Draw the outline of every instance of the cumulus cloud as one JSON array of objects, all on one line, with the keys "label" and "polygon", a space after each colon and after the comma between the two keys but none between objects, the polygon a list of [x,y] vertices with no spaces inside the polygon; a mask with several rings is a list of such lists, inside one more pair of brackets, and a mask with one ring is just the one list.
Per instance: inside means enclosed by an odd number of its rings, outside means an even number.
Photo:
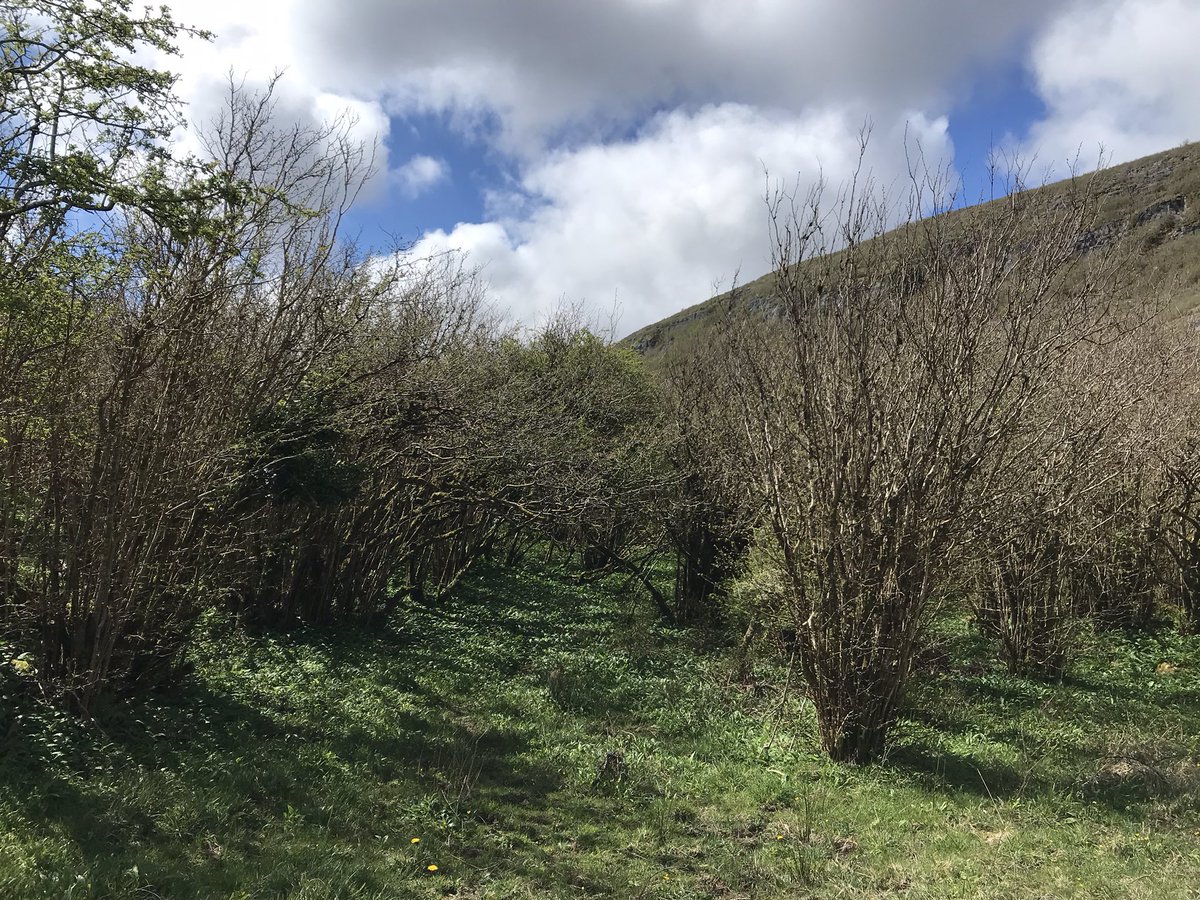
[{"label": "cumulus cloud", "polygon": [[353,4],[307,3],[296,10],[304,53],[324,81],[346,91],[363,84],[383,85],[388,108],[397,115],[416,110],[452,110],[466,128],[497,122],[495,140],[510,152],[532,157],[562,139],[584,142],[620,135],[661,108],[729,102],[801,112],[813,105],[849,105],[874,111],[942,107],[966,89],[971,71],[998,61],[1065,0],[905,0],[744,0],[626,0],[543,2],[539,0],[458,0],[454,4],[359,0]]},{"label": "cumulus cloud", "polygon": [[[176,15],[218,34],[213,44],[189,43],[177,64],[181,93],[198,118],[217,110],[229,70],[260,84],[280,69],[285,114],[306,122],[350,110],[365,141],[387,137],[392,117],[419,111],[446,113],[467,135],[487,141],[509,162],[512,184],[490,190],[485,220],[426,235],[423,246],[464,248],[485,267],[499,298],[525,320],[544,313],[562,297],[623,308],[623,327],[633,328],[706,296],[715,280],[758,275],[768,266],[763,197],[763,166],[779,177],[815,178],[819,165],[835,181],[856,156],[857,132],[867,117],[883,124],[874,145],[901,159],[900,128],[911,114],[935,158],[952,154],[943,120],[937,117],[968,67],[1001,57],[1044,10],[1044,0],[1015,0],[1000,11],[990,2],[842,0],[760,0],[735,7],[724,0],[612,0],[606,3],[467,0],[446,4],[361,0],[352,4],[290,0],[175,0]],[[386,181],[411,199],[446,177],[445,163],[422,154],[393,169]]]},{"label": "cumulus cloud", "polygon": [[1026,145],[1050,163],[1061,163],[1082,150],[1083,160],[1094,159],[1096,147],[1102,143],[1113,163],[1156,152],[1200,135],[1200,54],[1196,50],[1196,39],[1200,34],[1200,4],[1192,0],[1092,0],[1073,5],[1047,27],[1034,43],[1030,61],[1039,94],[1047,106],[1047,115],[1032,127]]},{"label": "cumulus cloud", "polygon": [[392,176],[408,196],[416,197],[446,179],[449,174],[449,168],[445,161],[425,155],[415,155],[403,165],[393,171]]},{"label": "cumulus cloud", "polygon": [[1200,135],[1200,58],[1191,45],[1200,28],[1197,0],[756,0],[535,0],[427,2],[416,0],[259,0],[174,0],[177,18],[217,32],[213,44],[187,43],[182,58],[165,61],[181,74],[179,91],[199,119],[218,110],[228,71],[259,85],[282,69],[281,108],[293,119],[316,122],[350,112],[361,140],[381,142],[376,191],[403,203],[448,177],[440,148],[389,169],[385,152],[393,124],[420,112],[442,115],[497,164],[509,181],[474,185],[488,197],[480,220],[425,235],[423,249],[467,249],[518,318],[534,319],[565,298],[623,307],[622,327],[631,329],[708,296],[713,280],[761,274],[768,265],[762,171],[811,182],[820,170],[835,185],[857,156],[857,132],[866,118],[877,124],[871,165],[885,182],[902,170],[906,121],[932,161],[953,158],[946,119],[988,69],[1023,59],[1047,114],[1017,140],[1044,161],[1062,160],[1104,144],[1116,162]]},{"label": "cumulus cloud", "polygon": [[[240,0],[172,0],[170,7],[177,22],[214,33],[213,41],[191,38],[182,39],[179,56],[159,56],[154,62],[177,74],[176,93],[185,104],[190,122],[201,126],[219,116],[226,105],[231,83],[251,91],[262,90],[280,74],[275,88],[276,108],[282,124],[294,122],[318,127],[340,119],[347,127],[352,139],[374,148],[378,172],[387,172],[387,140],[391,120],[375,93],[356,93],[327,84],[317,75],[302,47],[296,16],[297,0],[257,0],[251,4]],[[176,136],[182,150],[194,152],[199,149],[193,129],[184,127]],[[378,191],[381,177],[372,186]]]},{"label": "cumulus cloud", "polygon": [[[735,276],[756,277],[770,266],[765,190],[768,178],[808,186],[823,178],[835,187],[849,177],[857,164],[862,121],[841,110],[821,110],[798,116],[733,103],[705,107],[693,114],[677,111],[661,114],[630,140],[555,152],[528,168],[516,192],[492,198],[496,219],[429,234],[416,247],[418,254],[460,249],[482,264],[497,299],[522,321],[533,321],[553,310],[564,298],[603,311],[617,304],[621,331],[630,331],[709,296],[715,281],[728,285]],[[889,185],[904,175],[894,148],[903,145],[905,121],[876,129],[866,166],[882,184]],[[949,156],[945,118],[929,120],[914,112],[908,124],[910,142],[918,140],[931,159]]]}]

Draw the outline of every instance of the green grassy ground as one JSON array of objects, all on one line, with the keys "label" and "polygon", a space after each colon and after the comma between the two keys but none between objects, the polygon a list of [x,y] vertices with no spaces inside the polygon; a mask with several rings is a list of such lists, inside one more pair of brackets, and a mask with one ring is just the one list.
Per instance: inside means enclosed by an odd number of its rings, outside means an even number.
[{"label": "green grassy ground", "polygon": [[[548,574],[490,572],[438,608],[409,608],[390,631],[369,637],[314,631],[267,639],[247,639],[215,622],[184,693],[114,709],[86,728],[33,702],[29,680],[7,667],[0,681],[0,897],[45,897],[713,898],[880,897],[927,898],[1200,898],[1200,643],[1166,633],[1137,639],[1104,637],[1063,686],[1010,679],[988,660],[989,648],[959,624],[917,688],[888,760],[860,771],[833,766],[813,751],[812,715],[780,667],[760,662],[752,679],[734,682],[728,654],[697,636],[658,627],[642,604],[605,586],[579,587]],[[611,750],[624,754],[624,770],[598,779],[596,762]]]}]

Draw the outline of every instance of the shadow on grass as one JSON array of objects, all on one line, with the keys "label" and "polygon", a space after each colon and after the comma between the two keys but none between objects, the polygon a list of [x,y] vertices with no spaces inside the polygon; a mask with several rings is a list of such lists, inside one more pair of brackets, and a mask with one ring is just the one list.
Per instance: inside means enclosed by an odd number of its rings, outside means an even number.
[{"label": "shadow on grass", "polygon": [[[1150,768],[1126,764],[1112,754],[1114,742],[1149,747],[1168,729],[1191,734],[1197,722],[1193,698],[1184,682],[1147,687],[1148,673],[1154,673],[1156,659],[1181,649],[1162,636],[1150,635],[1112,648],[1109,657],[1097,656],[1058,682],[1029,681],[996,670],[978,673],[979,638],[966,635],[954,656],[969,662],[975,671],[951,671],[918,683],[905,717],[914,727],[898,729],[900,739],[888,756],[888,763],[941,789],[1000,800],[1057,801],[1071,796],[1095,803],[1133,821],[1147,813],[1146,804],[1160,802],[1166,792],[1154,788],[1160,777]],[[1118,777],[1122,764],[1129,772]]]},{"label": "shadow on grass", "polygon": [[[554,617],[593,615],[541,583],[534,587],[510,577],[495,596],[476,586],[434,609],[412,609],[386,633],[365,636],[312,629],[254,640],[231,652],[240,669],[190,679],[167,699],[150,697],[112,708],[89,724],[60,717],[51,722],[14,720],[0,751],[0,785],[7,801],[40,832],[66,836],[86,870],[111,889],[135,866],[170,896],[202,896],[243,886],[263,849],[255,844],[271,834],[270,865],[284,870],[312,868],[313,841],[327,842],[331,855],[340,848],[371,845],[364,855],[375,853],[381,821],[393,830],[441,816],[492,816],[488,808],[523,811],[531,833],[537,831],[549,798],[562,790],[564,775],[534,749],[521,722],[522,709],[502,694],[479,693],[481,675],[515,649],[507,643],[560,633]],[[66,753],[44,737],[60,727],[70,733]],[[456,678],[471,675],[476,693],[463,693]],[[227,836],[241,848],[221,847]]]},{"label": "shadow on grass", "polygon": [[[107,739],[107,746],[78,747],[69,759],[54,758],[30,741],[23,751],[0,756],[0,781],[28,819],[67,833],[87,863],[106,869],[123,869],[142,861],[146,847],[221,833],[229,816],[254,829],[288,816],[350,838],[364,829],[358,825],[346,828],[330,798],[335,795],[366,811],[376,804],[371,794],[384,788],[389,796],[430,796],[451,803],[463,792],[511,791],[513,785],[532,796],[545,795],[560,787],[560,775],[525,759],[528,743],[521,734],[492,727],[478,731],[454,719],[448,711],[424,705],[421,712],[390,713],[388,731],[352,724],[342,729],[304,717],[294,722],[269,715],[249,703],[194,685],[150,724],[142,724],[138,707],[93,724]],[[88,774],[102,758],[119,758],[122,771],[99,777],[120,779],[125,791],[96,793],[87,790]],[[160,821],[169,808],[182,804],[193,834],[180,834]]]},{"label": "shadow on grass", "polygon": [[910,744],[894,748],[886,757],[889,765],[947,789],[994,799],[1009,799],[1025,791],[1029,786],[1021,774],[1013,767],[993,762],[988,763],[960,753]]}]

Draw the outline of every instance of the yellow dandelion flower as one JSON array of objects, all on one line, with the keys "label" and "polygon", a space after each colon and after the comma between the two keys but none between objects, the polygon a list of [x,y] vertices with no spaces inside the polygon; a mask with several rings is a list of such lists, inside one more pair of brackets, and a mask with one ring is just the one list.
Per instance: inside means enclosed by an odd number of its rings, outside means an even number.
[{"label": "yellow dandelion flower", "polygon": [[13,669],[19,673],[23,674],[27,674],[31,671],[32,667],[31,663],[28,660],[17,658],[10,660],[10,664]]},{"label": "yellow dandelion flower", "polygon": [[415,845],[420,843],[421,839],[418,837],[415,837],[411,838],[410,843],[411,844]]},{"label": "yellow dandelion flower", "polygon": [[669,873],[668,875],[664,873],[662,877],[664,881],[669,881],[670,879]]},{"label": "yellow dandelion flower", "polygon": [[430,873],[438,871],[439,867],[435,864],[429,864],[426,868]]},{"label": "yellow dandelion flower", "polygon": [[776,838],[777,842],[783,840],[783,835],[781,834],[777,834]]}]

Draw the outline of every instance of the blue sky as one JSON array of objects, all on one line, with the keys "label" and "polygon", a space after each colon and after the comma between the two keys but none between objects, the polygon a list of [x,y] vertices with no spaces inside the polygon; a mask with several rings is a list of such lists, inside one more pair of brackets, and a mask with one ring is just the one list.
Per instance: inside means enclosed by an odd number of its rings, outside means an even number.
[{"label": "blue sky", "polygon": [[954,150],[954,166],[962,181],[962,197],[968,204],[989,196],[998,188],[991,183],[989,160],[996,152],[1021,146],[1021,136],[1027,135],[1032,124],[1045,117],[1046,107],[1036,91],[1030,74],[1019,58],[1014,58],[977,78],[971,90],[961,102],[949,110],[948,118],[948,134]]},{"label": "blue sky", "polygon": [[458,131],[445,113],[429,112],[390,117],[387,142],[389,159],[409,160],[422,157],[442,162],[446,174],[424,189],[408,189],[401,183],[390,183],[353,209],[349,227],[361,232],[366,243],[377,244],[392,237],[406,241],[416,240],[425,232],[438,229],[450,230],[459,222],[480,221],[485,214],[485,195],[510,178],[510,165],[503,155],[493,150],[485,139]]},{"label": "blue sky", "polygon": [[356,116],[355,136],[379,144],[378,171],[348,224],[364,245],[384,249],[403,243],[419,254],[461,250],[481,270],[497,303],[517,322],[535,323],[563,303],[582,303],[604,321],[615,308],[625,333],[707,297],[716,288],[764,274],[770,263],[762,192],[776,181],[805,189],[820,177],[833,186],[851,175],[863,122],[873,126],[867,165],[883,185],[903,184],[907,159],[918,142],[927,160],[952,165],[967,200],[987,194],[986,157],[995,146],[1030,162],[1035,176],[1064,174],[1069,158],[1126,160],[1200,136],[1199,0],[639,0],[261,0],[175,0],[177,18],[217,33],[211,44],[189,43],[166,64],[180,73],[179,91],[198,120],[214,112],[223,74],[231,71],[254,85],[281,69],[286,115],[313,123],[345,111]]}]

